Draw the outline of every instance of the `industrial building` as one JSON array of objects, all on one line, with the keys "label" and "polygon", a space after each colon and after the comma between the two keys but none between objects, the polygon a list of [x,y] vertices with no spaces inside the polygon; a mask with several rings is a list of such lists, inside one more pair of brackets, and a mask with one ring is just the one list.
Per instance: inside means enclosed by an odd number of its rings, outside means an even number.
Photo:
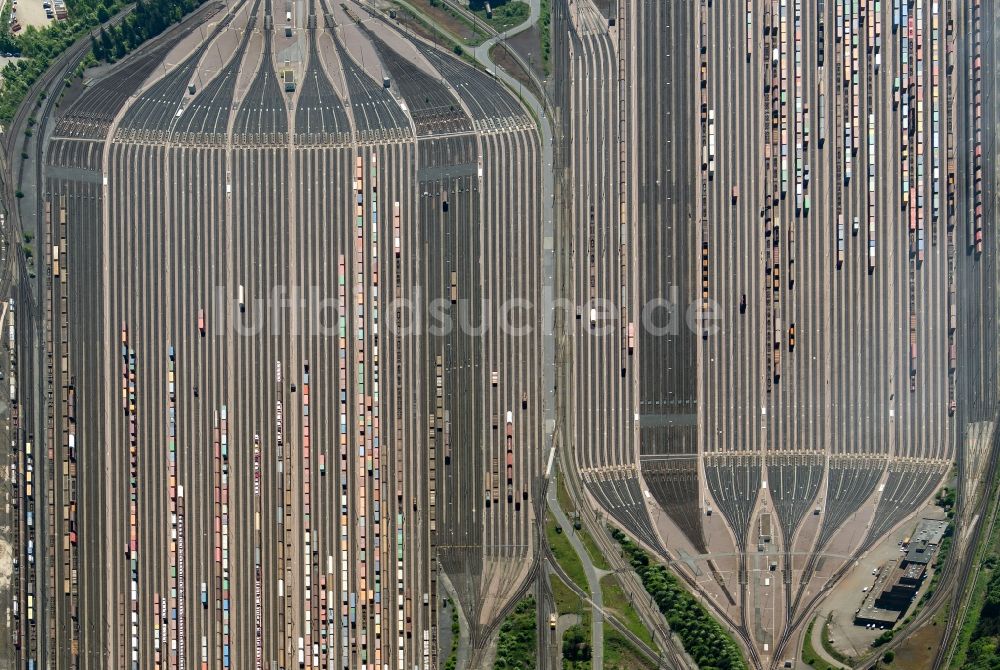
[{"label": "industrial building", "polygon": [[928,566],[948,529],[948,521],[942,520],[922,519],[918,524],[909,542],[905,547],[905,556],[900,560],[893,559],[887,562],[879,572],[874,585],[867,594],[856,614],[855,623],[859,625],[894,625],[916,599],[917,594],[927,575]]}]

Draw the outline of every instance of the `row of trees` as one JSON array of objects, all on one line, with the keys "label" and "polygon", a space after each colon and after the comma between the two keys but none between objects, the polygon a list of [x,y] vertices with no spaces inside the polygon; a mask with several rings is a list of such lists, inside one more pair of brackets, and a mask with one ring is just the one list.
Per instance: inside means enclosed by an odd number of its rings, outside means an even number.
[{"label": "row of trees", "polygon": [[625,555],[668,622],[673,632],[677,634],[687,652],[700,668],[710,668],[722,670],[745,670],[746,666],[736,642],[695,597],[685,589],[676,576],[669,572],[665,566],[651,563],[648,554],[619,530],[612,527],[611,534],[622,547]]},{"label": "row of trees", "polygon": [[451,605],[451,649],[444,665],[444,670],[455,670],[457,665],[457,652],[460,635],[460,628],[457,605]]},{"label": "row of trees", "polygon": [[204,0],[138,0],[135,10],[120,23],[110,29],[101,28],[98,35],[91,35],[93,53],[98,60],[112,62],[122,57],[147,40],[160,34],[171,25],[180,21],[183,16],[197,8]]}]

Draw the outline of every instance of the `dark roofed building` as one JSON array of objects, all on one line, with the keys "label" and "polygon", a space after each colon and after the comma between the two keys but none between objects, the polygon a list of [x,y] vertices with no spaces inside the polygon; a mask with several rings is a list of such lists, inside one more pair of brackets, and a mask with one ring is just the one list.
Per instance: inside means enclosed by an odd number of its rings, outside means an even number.
[{"label": "dark roofed building", "polygon": [[927,574],[928,567],[948,528],[948,521],[923,519],[917,525],[904,557],[900,560],[890,560],[883,567],[871,590],[864,599],[855,617],[855,623],[862,625],[874,624],[879,626],[892,625],[904,614],[915,599]]},{"label": "dark roofed building", "polygon": [[925,540],[911,541],[904,559],[906,563],[913,563],[922,564],[926,566],[929,562],[934,550],[935,546],[930,544]]},{"label": "dark roofed building", "polygon": [[947,530],[948,522],[944,520],[921,519],[917,526],[908,547],[904,563],[916,563],[925,565],[929,564],[935,550],[940,544]]},{"label": "dark roofed building", "polygon": [[913,536],[915,540],[925,540],[930,544],[936,546],[940,544],[947,531],[948,525],[948,520],[921,519],[915,531]]},{"label": "dark roofed building", "polygon": [[876,595],[875,603],[878,607],[903,612],[909,607],[920,587],[926,574],[927,565],[923,563],[908,563],[895,566],[888,578],[881,592]]}]

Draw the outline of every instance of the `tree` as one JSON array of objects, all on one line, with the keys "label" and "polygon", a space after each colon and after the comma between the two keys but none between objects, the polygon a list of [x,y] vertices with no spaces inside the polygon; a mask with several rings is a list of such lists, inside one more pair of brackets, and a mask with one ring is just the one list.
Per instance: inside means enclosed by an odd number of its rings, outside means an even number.
[{"label": "tree", "polygon": [[871,644],[872,647],[878,647],[883,645],[887,643],[893,639],[894,634],[894,630],[888,629],[878,636]]},{"label": "tree", "polygon": [[578,624],[568,628],[564,635],[562,653],[565,660],[573,662],[585,662],[590,661],[592,653],[591,647],[587,635],[587,631],[583,625]]},{"label": "tree", "polygon": [[887,650],[882,657],[882,661],[887,664],[891,664],[894,660],[895,656],[895,652],[892,650]]},{"label": "tree", "polygon": [[122,58],[128,52],[128,36],[125,30],[123,30],[123,24],[119,24],[111,30],[115,60]]},{"label": "tree", "polygon": [[[102,54],[99,58],[104,59],[110,57],[114,48],[110,35],[102,25],[100,32],[99,41],[101,46]],[[96,52],[94,57],[97,57]]]}]

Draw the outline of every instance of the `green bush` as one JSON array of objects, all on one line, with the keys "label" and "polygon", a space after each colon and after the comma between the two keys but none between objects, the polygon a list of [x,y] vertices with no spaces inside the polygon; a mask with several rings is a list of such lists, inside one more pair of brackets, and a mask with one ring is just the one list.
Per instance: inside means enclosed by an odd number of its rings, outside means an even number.
[{"label": "green bush", "polygon": [[520,0],[500,4],[494,0],[491,4],[492,15],[488,16],[484,8],[478,10],[473,9],[479,19],[490,25],[498,32],[503,32],[523,23],[530,17],[530,8],[528,4]]},{"label": "green bush", "polygon": [[885,644],[886,644],[893,639],[895,631],[891,629],[886,630],[874,640],[871,644],[871,646],[876,648]]},{"label": "green bush", "polygon": [[956,490],[943,487],[938,493],[936,497],[935,504],[940,507],[946,512],[949,512],[953,510],[956,500]]},{"label": "green bush", "polygon": [[985,670],[995,668],[1000,666],[1000,655],[998,655],[998,640],[994,637],[982,637],[974,640],[969,646],[967,658],[964,667],[970,670]]},{"label": "green bush", "polygon": [[565,631],[563,638],[562,653],[564,660],[573,663],[585,663],[591,660],[592,652],[589,637],[589,632],[586,627],[581,624],[576,624]]},{"label": "green bush", "polygon": [[532,670],[536,668],[537,621],[536,602],[531,595],[518,602],[511,614],[506,618],[500,628],[495,662],[493,670]]}]

